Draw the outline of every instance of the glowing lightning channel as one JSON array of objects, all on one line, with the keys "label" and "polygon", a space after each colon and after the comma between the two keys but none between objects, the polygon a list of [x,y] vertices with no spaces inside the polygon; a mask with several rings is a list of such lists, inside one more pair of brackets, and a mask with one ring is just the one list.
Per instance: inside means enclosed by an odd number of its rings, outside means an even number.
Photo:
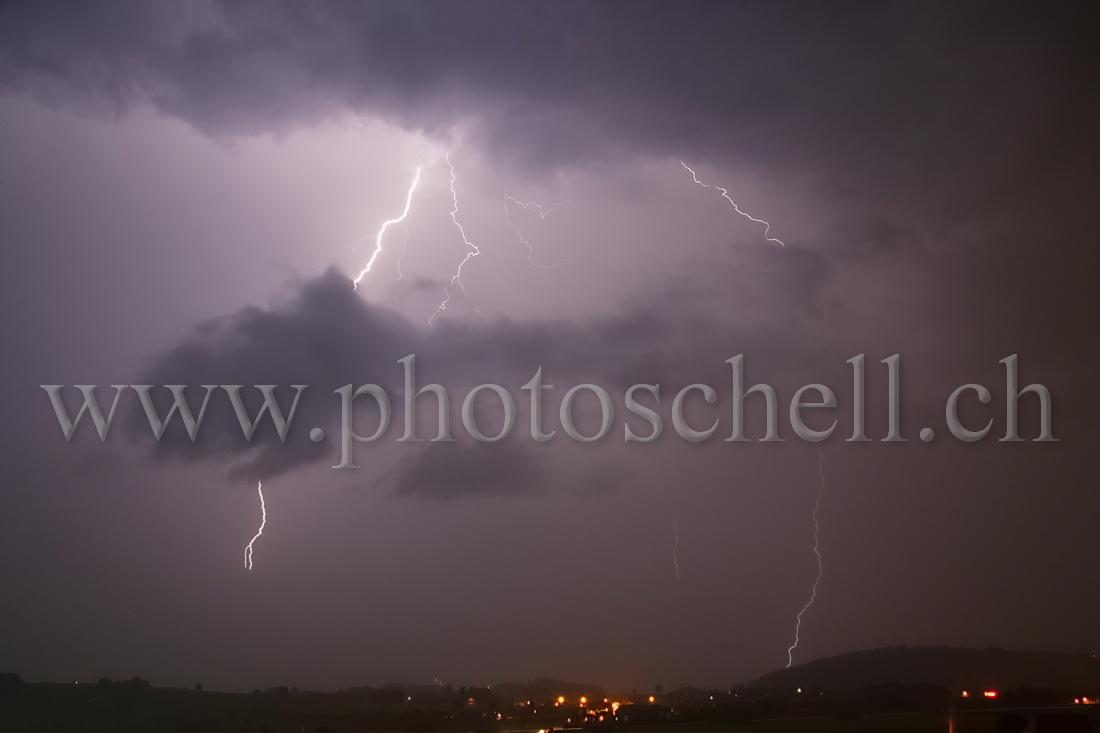
[{"label": "glowing lightning channel", "polygon": [[560,206],[571,204],[571,200],[555,203],[547,209],[535,202],[522,202],[512,197],[506,192],[504,196],[504,202],[505,218],[507,222],[516,232],[520,242],[527,248],[529,263],[534,266],[546,269],[554,269],[564,262],[571,262],[564,258],[552,265],[543,264],[535,261],[534,256],[534,248],[524,235],[518,224],[511,219],[509,203],[529,211],[536,211],[539,215],[540,219],[544,219]]},{"label": "glowing lightning channel", "polygon": [[673,528],[674,542],[672,550],[672,555],[676,581],[680,581],[680,567],[677,552],[680,540],[678,530],[679,511],[677,511],[673,521]]},{"label": "glowing lightning channel", "polygon": [[366,265],[353,282],[353,289],[357,289],[359,283],[371,269],[382,249],[383,238],[388,228],[395,224],[402,223],[406,218],[410,210],[412,198],[420,179],[422,168],[418,166],[412,183],[408,191],[403,211],[399,217],[385,221],[376,235],[375,247]]},{"label": "glowing lightning channel", "polygon": [[261,522],[258,530],[254,537],[249,542],[244,551],[244,568],[252,570],[252,559],[253,543],[262,535],[264,527],[266,523],[266,510],[262,488],[262,480],[258,484],[257,489],[260,501],[261,511]]},{"label": "glowing lightning channel", "polygon": [[547,209],[536,202],[522,202],[505,193],[505,200],[514,204],[523,209],[536,211],[542,220],[548,216],[556,209],[561,206],[572,204],[572,200],[568,200],[555,203]]},{"label": "glowing lightning channel", "polygon": [[796,620],[794,643],[788,649],[788,659],[787,668],[791,667],[793,660],[793,650],[798,646],[800,627],[803,615],[813,604],[816,598],[817,588],[822,576],[823,568],[819,540],[819,522],[818,517],[822,494],[825,487],[825,481],[823,469],[823,454],[819,443],[818,447],[819,463],[819,476],[820,482],[813,514],[814,530],[814,550],[817,560],[817,574],[812,587],[811,597],[798,614]]},{"label": "glowing lightning channel", "polygon": [[[407,246],[411,235],[406,225],[402,222],[401,227],[405,234],[405,237],[403,241],[401,253],[397,261],[397,282],[401,282],[403,278],[402,266],[404,257],[407,251]],[[396,311],[401,292],[400,287],[396,287],[394,293],[394,297],[392,309]]]},{"label": "glowing lightning channel", "polygon": [[755,217],[740,209],[736,202],[729,196],[727,189],[716,185],[703,183],[698,178],[696,172],[681,160],[681,165],[690,172],[695,183],[706,188],[713,188],[719,191],[722,196],[730,203],[738,214],[754,222],[764,225],[765,229],[764,234],[767,241],[775,243],[781,246],[786,246],[783,241],[770,236],[770,223],[764,220]]},{"label": "glowing lightning channel", "polygon": [[479,315],[485,316],[470,300],[467,292],[461,280],[462,269],[467,262],[480,254],[480,249],[469,240],[462,225],[457,218],[458,208],[458,201],[455,189],[456,177],[454,166],[450,159],[450,151],[448,151],[445,158],[450,170],[450,190],[452,194],[453,208],[450,215],[453,222],[458,229],[465,245],[470,249],[460,263],[450,281],[450,285],[444,288],[444,298],[437,310],[428,320],[430,326],[433,322],[435,317],[445,310],[450,299],[451,289],[457,285],[465,298]]}]

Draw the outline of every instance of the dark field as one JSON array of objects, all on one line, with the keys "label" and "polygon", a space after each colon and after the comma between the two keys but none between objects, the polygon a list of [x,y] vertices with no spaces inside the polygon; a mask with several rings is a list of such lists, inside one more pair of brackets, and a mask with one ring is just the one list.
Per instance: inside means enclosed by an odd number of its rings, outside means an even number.
[{"label": "dark field", "polygon": [[[515,733],[561,727],[554,719],[535,716],[511,717],[506,711],[498,721],[495,714],[472,709],[445,709],[438,705],[422,706],[406,701],[380,701],[353,694],[289,693],[240,694],[165,688],[120,689],[117,683],[113,688],[94,685],[29,684],[0,700],[0,730],[9,733],[48,731],[62,733],[281,733],[300,730],[309,733],[364,731],[395,733]],[[952,718],[945,712],[850,713],[842,716],[832,715],[745,718],[739,722],[670,722],[631,725],[599,723],[582,728],[603,733],[724,733],[728,731],[757,731],[761,733],[859,733],[877,731],[984,733],[996,731],[1007,711],[1001,707],[955,712]],[[1034,714],[1034,710],[1019,710],[1022,715]],[[1080,709],[1062,709],[1080,715]]]}]

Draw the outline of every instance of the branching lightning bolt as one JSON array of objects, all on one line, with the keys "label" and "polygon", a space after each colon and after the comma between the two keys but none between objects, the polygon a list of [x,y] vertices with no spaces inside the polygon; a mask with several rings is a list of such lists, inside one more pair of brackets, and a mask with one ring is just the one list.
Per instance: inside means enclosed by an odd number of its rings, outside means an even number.
[{"label": "branching lightning bolt", "polygon": [[825,486],[825,479],[823,469],[823,454],[819,443],[818,447],[819,465],[819,476],[820,482],[813,513],[814,533],[814,551],[817,561],[817,573],[813,584],[810,598],[798,614],[796,619],[794,643],[788,649],[788,659],[787,668],[791,667],[793,660],[793,650],[799,645],[799,635],[802,617],[815,601],[818,587],[823,571],[822,556],[820,551],[819,536],[820,525],[818,517],[822,496]]},{"label": "branching lightning bolt", "polygon": [[[468,294],[461,280],[462,270],[467,262],[480,254],[480,249],[469,240],[462,225],[458,220],[457,216],[459,207],[455,188],[456,180],[456,175],[454,166],[450,159],[450,150],[444,157],[450,170],[450,190],[452,194],[453,206],[450,216],[453,222],[458,229],[464,243],[469,249],[465,256],[458,265],[449,285],[444,287],[444,298],[437,309],[428,320],[430,326],[433,322],[435,317],[445,310],[450,299],[451,291],[457,284],[466,300],[470,302]],[[484,317],[483,313],[471,301],[471,305],[478,314]]]},{"label": "branching lightning bolt", "polygon": [[523,202],[518,200],[506,193],[504,197],[505,201],[510,202],[526,210],[536,211],[539,215],[540,219],[544,219],[560,206],[572,204],[572,200],[568,200],[555,203],[547,209],[536,202]]},{"label": "branching lightning bolt", "polygon": [[544,219],[560,206],[571,204],[571,200],[555,203],[547,209],[535,202],[522,202],[512,197],[506,191],[504,198],[505,220],[515,230],[520,241],[528,250],[528,260],[532,266],[548,269],[552,269],[569,260],[563,259],[552,265],[543,264],[535,261],[534,256],[534,248],[524,235],[518,224],[511,219],[509,203],[529,211],[536,211],[539,215],[540,219]]},{"label": "branching lightning bolt", "polygon": [[755,217],[742,210],[738,205],[728,194],[728,189],[716,185],[704,183],[700,181],[695,171],[687,165],[681,160],[681,165],[690,172],[695,183],[706,188],[713,188],[719,191],[722,196],[731,204],[736,212],[742,216],[754,222],[764,225],[765,229],[764,234],[767,241],[772,242],[781,246],[785,246],[784,242],[776,238],[770,236],[770,223],[764,220]]},{"label": "branching lightning bolt", "polygon": [[678,530],[679,511],[677,511],[673,521],[673,528],[674,542],[672,550],[672,555],[676,581],[680,581],[680,567],[677,552],[680,540]]},{"label": "branching lightning bolt", "polygon": [[371,269],[382,249],[384,236],[389,227],[395,224],[402,223],[408,215],[414,193],[420,180],[421,172],[421,167],[418,166],[413,180],[407,194],[403,211],[397,218],[387,220],[383,223],[376,236],[374,249],[366,265],[352,283],[354,289]]},{"label": "branching lightning bolt", "polygon": [[264,498],[262,491],[262,480],[258,484],[257,489],[260,501],[261,513],[261,522],[257,532],[247,545],[244,552],[244,568],[252,570],[252,561],[253,543],[262,535],[264,527],[266,523],[266,510]]}]

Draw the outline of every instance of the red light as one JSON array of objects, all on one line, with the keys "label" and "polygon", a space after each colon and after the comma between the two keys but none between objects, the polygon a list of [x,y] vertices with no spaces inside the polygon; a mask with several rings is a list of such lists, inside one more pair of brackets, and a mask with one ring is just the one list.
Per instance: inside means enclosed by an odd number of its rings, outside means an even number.
[{"label": "red light", "polygon": [[997,691],[992,690],[988,690],[983,693],[986,698],[995,699],[998,695]]}]

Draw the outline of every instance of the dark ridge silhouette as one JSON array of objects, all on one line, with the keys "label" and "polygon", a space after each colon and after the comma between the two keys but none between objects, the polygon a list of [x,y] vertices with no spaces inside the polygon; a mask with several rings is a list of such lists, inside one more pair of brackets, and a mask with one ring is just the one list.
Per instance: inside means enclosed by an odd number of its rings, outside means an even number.
[{"label": "dark ridge silhouette", "polygon": [[1090,654],[1007,650],[998,648],[972,649],[949,647],[908,647],[903,645],[846,653],[771,672],[754,681],[753,686],[772,688],[797,687],[818,687],[824,689],[849,689],[885,683],[944,685],[956,689],[1003,689],[1031,686],[1094,689],[1100,686],[1100,659]]}]

